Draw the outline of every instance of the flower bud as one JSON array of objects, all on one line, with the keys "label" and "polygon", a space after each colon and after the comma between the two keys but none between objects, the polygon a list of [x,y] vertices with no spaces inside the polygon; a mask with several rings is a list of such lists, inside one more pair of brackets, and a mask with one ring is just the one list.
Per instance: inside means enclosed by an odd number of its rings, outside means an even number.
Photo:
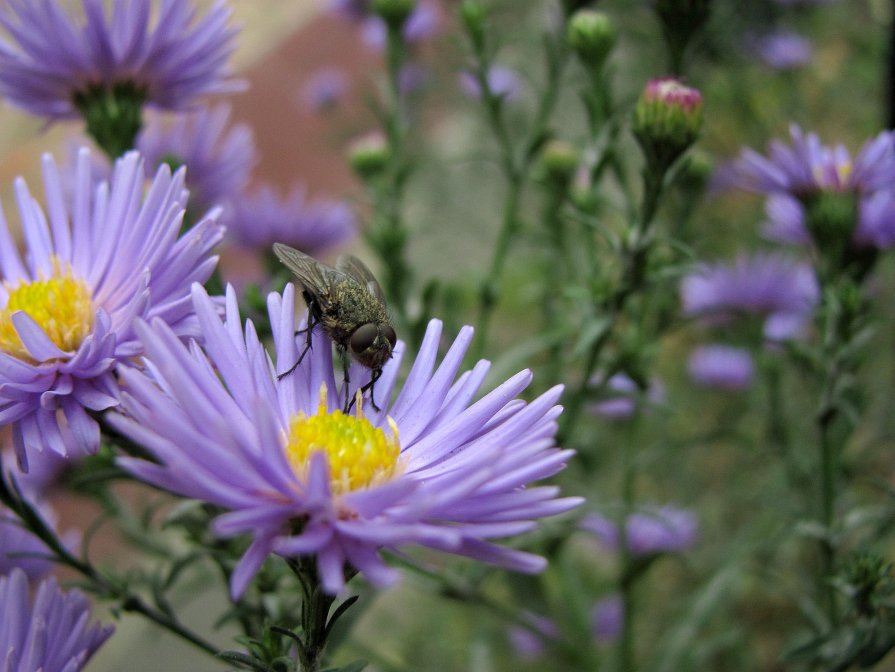
[{"label": "flower bud", "polygon": [[616,42],[616,32],[615,27],[607,15],[601,12],[590,10],[580,10],[573,15],[568,22],[567,35],[567,42],[585,66],[600,68]]},{"label": "flower bud", "polygon": [[702,27],[709,17],[711,0],[655,0],[654,10],[665,28],[669,30],[685,33],[687,38]]},{"label": "flower bud", "polygon": [[464,0],[460,7],[460,18],[468,34],[478,49],[484,44],[485,30],[486,21],[488,12],[486,7],[478,0]]},{"label": "flower bud", "polygon": [[579,163],[579,152],[572,144],[561,140],[551,140],[543,148],[540,164],[544,175],[547,180],[557,183],[568,183],[574,175]]},{"label": "flower bud", "polygon": [[646,86],[634,110],[632,130],[649,162],[661,170],[667,170],[671,165],[698,137],[703,121],[703,100],[700,92],[672,78],[650,80]]},{"label": "flower bud", "polygon": [[370,179],[380,174],[388,164],[391,158],[391,149],[386,139],[381,133],[373,132],[358,138],[351,143],[348,149],[348,159],[350,165],[357,175],[363,179]]},{"label": "flower bud", "polygon": [[373,13],[383,19],[388,26],[394,29],[400,29],[404,24],[416,7],[416,0],[372,0],[371,9]]},{"label": "flower bud", "polygon": [[596,4],[596,0],[562,0],[563,9],[568,17],[577,11],[586,7],[589,5]]}]

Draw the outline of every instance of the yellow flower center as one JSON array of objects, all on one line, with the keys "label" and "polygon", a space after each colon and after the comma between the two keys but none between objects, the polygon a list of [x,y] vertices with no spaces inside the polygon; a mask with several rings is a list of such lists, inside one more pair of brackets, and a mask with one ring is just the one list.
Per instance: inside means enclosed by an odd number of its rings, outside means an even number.
[{"label": "yellow flower center", "polygon": [[388,480],[395,474],[400,453],[397,428],[393,420],[388,419],[393,435],[388,437],[382,428],[373,426],[363,415],[360,394],[356,402],[356,415],[346,415],[341,411],[327,412],[325,385],[321,390],[320,401],[317,414],[309,417],[302,413],[292,418],[290,422],[286,446],[286,452],[290,463],[298,476],[304,480],[312,453],[322,452],[327,456],[331,477],[331,487],[334,494],[340,494],[371,486]]},{"label": "yellow flower center", "polygon": [[15,287],[3,283],[10,294],[6,305],[0,313],[0,349],[22,360],[33,361],[14,326],[12,319],[14,313],[24,311],[40,326],[52,342],[62,350],[70,352],[77,350],[84,338],[92,331],[94,326],[95,312],[90,289],[84,281],[74,276],[69,267],[63,273],[61,263],[53,259],[53,276],[47,279],[41,278],[31,283],[22,283]]}]

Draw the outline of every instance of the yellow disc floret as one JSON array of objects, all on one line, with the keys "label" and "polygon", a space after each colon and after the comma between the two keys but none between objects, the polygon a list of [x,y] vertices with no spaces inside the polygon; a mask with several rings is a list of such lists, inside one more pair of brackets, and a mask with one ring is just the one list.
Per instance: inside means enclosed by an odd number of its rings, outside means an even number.
[{"label": "yellow disc floret", "polygon": [[396,425],[389,419],[393,435],[388,437],[382,428],[373,426],[364,416],[359,395],[356,404],[356,415],[346,415],[341,411],[327,412],[325,386],[321,391],[321,399],[316,416],[306,416],[303,412],[291,419],[286,446],[287,456],[293,468],[300,477],[305,477],[311,455],[322,451],[327,457],[330,470],[332,491],[337,494],[353,491],[389,480],[395,473],[400,452]]},{"label": "yellow disc floret", "polygon": [[6,305],[0,312],[0,349],[22,360],[34,361],[22,342],[12,320],[13,314],[19,311],[27,313],[43,330],[52,342],[62,350],[69,352],[75,351],[94,327],[95,311],[90,290],[86,282],[74,276],[69,267],[64,272],[58,260],[54,260],[52,277],[46,279],[42,277],[35,281],[22,283],[17,286],[4,285],[9,295]]}]

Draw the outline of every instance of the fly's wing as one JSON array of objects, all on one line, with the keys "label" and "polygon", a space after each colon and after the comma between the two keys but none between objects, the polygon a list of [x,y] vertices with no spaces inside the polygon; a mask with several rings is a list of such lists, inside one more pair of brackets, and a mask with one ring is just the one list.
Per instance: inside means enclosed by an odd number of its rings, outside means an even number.
[{"label": "fly's wing", "polygon": [[300,251],[280,243],[274,243],[273,250],[278,259],[293,273],[303,289],[307,292],[320,304],[320,308],[325,311],[329,303],[330,288],[339,280],[344,280],[345,274],[318,261],[312,257]]},{"label": "fly's wing", "polygon": [[384,293],[380,285],[370,270],[361,260],[354,256],[349,254],[341,254],[336,261],[336,270],[348,275],[356,281],[378,300],[384,308],[386,304]]}]

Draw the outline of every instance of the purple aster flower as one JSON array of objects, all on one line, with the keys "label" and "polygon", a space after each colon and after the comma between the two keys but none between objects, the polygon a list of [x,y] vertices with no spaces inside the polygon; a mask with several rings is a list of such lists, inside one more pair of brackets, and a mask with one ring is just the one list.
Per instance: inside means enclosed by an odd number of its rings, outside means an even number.
[{"label": "purple aster flower", "polygon": [[137,148],[145,158],[148,178],[152,176],[160,164],[168,163],[175,167],[186,165],[186,186],[190,192],[189,206],[191,213],[203,213],[213,206],[226,203],[245,188],[252,170],[257,162],[257,156],[252,129],[245,122],[228,126],[232,108],[225,103],[211,107],[201,107],[195,111],[167,119],[157,115],[151,117],[137,140]]},{"label": "purple aster flower", "polygon": [[[490,541],[533,529],[536,519],[570,510],[581,503],[581,498],[558,498],[558,487],[531,485],[560,471],[573,452],[554,448],[560,388],[554,388],[528,404],[515,397],[531,382],[530,371],[518,374],[473,404],[472,399],[485,377],[487,361],[455,378],[473,335],[466,327],[436,369],[441,323],[433,320],[400,392],[395,383],[405,346],[399,342],[373,391],[379,411],[357,398],[352,414],[341,411],[348,396],[334,373],[331,343],[318,331],[302,363],[291,375],[277,377],[297,360],[306,336],[295,334],[295,289],[290,283],[282,295],[273,293],[267,298],[276,356],[274,365],[248,321],[243,329],[234,292],[228,288],[224,323],[202,288],[196,285],[193,295],[208,354],[186,347],[160,319],[137,328],[147,348],[147,371],[119,369],[127,391],[121,413],[110,414],[110,421],[120,431],[149,450],[159,463],[121,457],[120,465],[150,484],[227,509],[212,525],[219,536],[251,535],[252,543],[233,574],[231,592],[238,597],[269,555],[314,556],[324,588],[332,594],[343,588],[346,564],[361,572],[374,584],[385,585],[397,580],[398,572],[384,563],[378,552],[416,544],[525,572],[544,569],[544,559]],[[355,363],[349,376],[354,391],[370,379],[370,371]]]},{"label": "purple aster flower", "polygon": [[598,642],[605,643],[612,642],[618,638],[622,631],[624,616],[624,604],[620,595],[614,594],[598,601],[594,606],[591,613],[592,625],[595,637]]},{"label": "purple aster flower", "polygon": [[[626,528],[627,544],[630,553],[635,556],[642,556],[663,553],[679,553],[691,547],[696,541],[698,525],[694,514],[690,511],[670,506],[648,506],[627,516]],[[612,552],[618,552],[620,541],[618,527],[615,522],[600,514],[592,513],[585,517],[580,524],[582,528],[594,534],[605,548]]]},{"label": "purple aster flower", "polygon": [[807,246],[811,244],[811,237],[805,225],[804,216],[804,208],[797,198],[786,194],[777,193],[768,197],[765,201],[765,208],[766,220],[762,230],[763,236],[769,240],[779,243],[801,246]]},{"label": "purple aster flower", "polygon": [[370,0],[328,0],[327,7],[329,11],[346,19],[354,21],[360,21],[364,19],[369,18],[372,14],[370,6]]},{"label": "purple aster flower", "polygon": [[508,628],[508,636],[511,644],[518,657],[525,659],[537,658],[543,656],[546,652],[545,641],[555,640],[559,635],[559,630],[555,622],[548,617],[526,612],[525,617],[537,631],[517,625]]},{"label": "purple aster flower", "polygon": [[232,79],[228,59],[235,47],[236,30],[227,26],[230,10],[224,1],[218,2],[198,21],[193,3],[182,0],[114,0],[110,13],[106,11],[104,0],[83,0],[83,11],[73,14],[58,0],[8,0],[0,11],[0,23],[8,34],[8,40],[0,40],[0,94],[11,104],[34,114],[55,119],[78,117],[75,96],[125,87],[146,103],[165,109],[181,109],[210,94],[229,93],[243,87]]},{"label": "purple aster flower", "polygon": [[[52,553],[40,539],[22,525],[17,516],[0,504],[0,576],[8,575],[17,568],[24,572],[30,582],[37,582],[48,574],[53,569]],[[55,523],[50,509],[44,507],[42,513],[47,523]]]},{"label": "purple aster flower", "polygon": [[312,255],[324,249],[347,241],[355,235],[357,226],[353,210],[344,202],[333,200],[308,201],[305,186],[296,184],[285,197],[280,197],[273,188],[264,185],[252,193],[244,194],[234,201],[227,218],[228,232],[237,245],[247,248],[267,251],[274,242],[280,242]]},{"label": "purple aster flower", "polygon": [[[641,394],[636,382],[626,374],[620,373],[612,376],[605,385],[606,391],[606,399],[590,406],[593,412],[609,420],[626,420],[632,417],[637,409],[638,403],[642,403],[644,400],[653,405],[659,405],[664,400],[664,388],[658,380],[651,381],[645,394]],[[597,376],[591,383],[595,386],[601,386],[601,380]]]},{"label": "purple aster flower", "polygon": [[802,200],[823,191],[854,192],[860,195],[868,195],[882,189],[889,189],[895,177],[895,149],[892,133],[884,132],[866,143],[853,160],[846,148],[840,145],[832,147],[823,145],[815,133],[806,134],[794,124],[789,127],[793,145],[789,146],[776,139],[770,143],[767,157],[747,148],[742,151],[739,160],[732,166],[735,174],[734,186],[765,195],[780,193],[790,194]]},{"label": "purple aster flower", "polygon": [[0,576],[0,612],[5,616],[0,622],[0,649],[3,653],[1,670],[12,672],[79,672],[98,649],[114,631],[112,626],[89,625],[90,603],[80,591],[62,592],[54,578],[48,578],[39,585],[32,599],[29,599],[30,588],[25,573],[15,569],[9,576]]},{"label": "purple aster flower", "polygon": [[811,41],[796,33],[789,31],[779,31],[755,37],[749,41],[748,45],[751,52],[770,68],[777,70],[788,70],[795,69],[808,64],[813,59],[814,53]]},{"label": "purple aster flower", "polygon": [[0,425],[11,425],[13,440],[21,466],[27,471],[27,453],[46,450],[76,456],[95,451],[99,444],[99,426],[89,413],[107,409],[119,403],[115,364],[126,363],[143,351],[132,325],[137,317],[161,319],[182,336],[195,335],[197,325],[188,292],[192,282],[204,282],[211,274],[218,259],[210,253],[224,233],[212,215],[178,238],[186,197],[183,169],[172,176],[167,166],[161,167],[151,185],[145,187],[143,159],[134,151],[117,161],[110,182],[93,185],[89,151],[81,150],[74,180],[74,193],[65,196],[61,176],[50,156],[44,156],[43,169],[47,208],[45,214],[21,177],[14,183],[27,254],[21,255],[0,212],[0,411]]},{"label": "purple aster flower", "polygon": [[[522,89],[522,82],[517,72],[505,66],[499,65],[491,65],[487,75],[488,86],[494,95],[512,103],[520,97]],[[482,93],[478,79],[471,73],[465,71],[458,74],[458,82],[463,93],[472,99],[481,99]]]},{"label": "purple aster flower", "polygon": [[699,385],[704,387],[727,390],[742,390],[751,386],[754,376],[754,364],[750,353],[746,349],[722,345],[711,345],[695,348],[691,354],[688,363],[688,371],[691,379]]},{"label": "purple aster flower", "polygon": [[340,68],[327,67],[319,69],[312,73],[300,90],[299,101],[302,106],[314,112],[321,112],[326,111],[338,105],[342,100],[348,90],[349,82],[347,74]]},{"label": "purple aster flower", "polygon": [[759,253],[749,256],[741,255],[732,263],[705,264],[683,280],[681,292],[684,313],[689,316],[709,317],[711,321],[723,323],[738,315],[756,315],[766,319],[766,336],[770,337],[769,330],[779,337],[792,337],[797,333],[783,334],[767,325],[782,323],[803,324],[810,319],[814,308],[819,299],[819,289],[815,275],[810,266],[777,253]]},{"label": "purple aster flower", "polygon": [[44,500],[49,492],[66,469],[72,465],[72,461],[51,451],[36,452],[29,455],[27,473],[20,470],[16,461],[14,447],[10,446],[0,452],[0,468],[5,468],[15,480],[22,493],[27,497],[35,501]]},{"label": "purple aster flower", "polygon": [[[851,237],[854,244],[861,247],[873,247],[883,250],[895,247],[895,190],[881,190],[864,197],[858,202],[857,223]],[[810,246],[813,240],[806,224],[806,215],[805,208],[799,200],[785,194],[773,194],[766,199],[765,204],[766,219],[762,232],[767,239],[776,242],[800,246]]]},{"label": "purple aster flower", "polygon": [[[420,0],[404,24],[402,31],[404,41],[409,44],[415,44],[429,40],[437,34],[441,26],[441,14],[438,5],[430,0]],[[387,29],[384,21],[376,16],[370,16],[362,23],[362,40],[371,48],[381,51],[385,49],[387,42]]]}]

